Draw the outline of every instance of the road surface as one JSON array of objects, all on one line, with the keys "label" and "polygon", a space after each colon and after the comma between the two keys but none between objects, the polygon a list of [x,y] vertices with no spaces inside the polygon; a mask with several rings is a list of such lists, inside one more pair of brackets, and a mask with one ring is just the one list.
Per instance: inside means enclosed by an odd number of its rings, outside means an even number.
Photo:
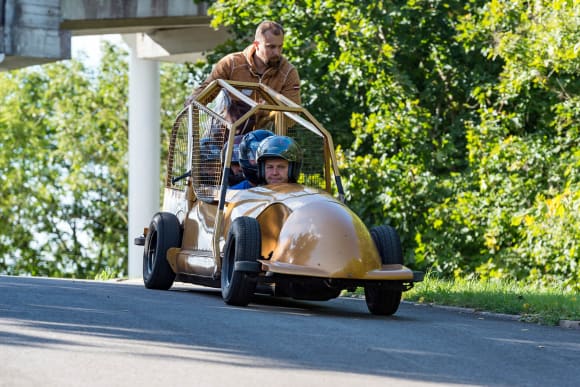
[{"label": "road surface", "polygon": [[170,291],[146,290],[140,281],[108,282],[0,276],[0,386],[294,386],[415,386],[458,385],[513,386],[580,386],[580,331],[504,320],[404,303],[394,317],[370,316],[363,299],[341,298],[327,302],[307,302],[261,296],[247,308],[230,307],[223,303],[219,290],[176,283]]}]

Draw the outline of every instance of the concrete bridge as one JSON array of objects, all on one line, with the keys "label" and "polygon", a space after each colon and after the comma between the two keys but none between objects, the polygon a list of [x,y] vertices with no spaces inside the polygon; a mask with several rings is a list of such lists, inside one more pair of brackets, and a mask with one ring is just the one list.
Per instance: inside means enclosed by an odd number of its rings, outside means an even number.
[{"label": "concrete bridge", "polygon": [[196,4],[191,0],[0,0],[0,72],[71,58],[71,36],[107,34],[121,34],[130,49],[129,78],[129,259],[129,277],[136,278],[142,275],[142,249],[133,245],[132,241],[150,221],[151,215],[159,210],[160,111],[159,61],[179,62],[194,61],[226,39],[227,33],[214,30],[209,26],[210,19],[207,15],[207,3]]}]

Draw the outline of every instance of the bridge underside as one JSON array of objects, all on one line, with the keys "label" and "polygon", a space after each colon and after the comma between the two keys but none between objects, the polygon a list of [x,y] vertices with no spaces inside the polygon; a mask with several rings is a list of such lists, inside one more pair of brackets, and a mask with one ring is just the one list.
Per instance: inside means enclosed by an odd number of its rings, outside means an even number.
[{"label": "bridge underside", "polygon": [[160,1],[156,0],[129,0],[121,2],[112,0],[104,0],[97,2],[89,0],[0,0],[0,71],[4,71],[71,58],[71,36],[110,34],[139,34],[134,48],[137,58],[183,63],[194,62],[202,58],[204,53],[211,50],[227,38],[227,33],[209,27],[210,19],[207,15],[207,7],[204,3],[196,4],[191,0]]}]

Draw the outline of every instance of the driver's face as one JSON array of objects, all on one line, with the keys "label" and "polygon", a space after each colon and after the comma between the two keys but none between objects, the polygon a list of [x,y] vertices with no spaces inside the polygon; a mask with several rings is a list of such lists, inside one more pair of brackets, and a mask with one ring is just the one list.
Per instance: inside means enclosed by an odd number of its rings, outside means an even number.
[{"label": "driver's face", "polygon": [[288,183],[288,172],[289,164],[287,160],[279,158],[266,159],[264,164],[265,170],[265,179],[267,184],[284,183]]},{"label": "driver's face", "polygon": [[261,61],[268,66],[277,66],[280,62],[282,53],[282,49],[284,38],[283,34],[275,35],[270,31],[267,31],[260,39],[255,41],[256,49],[255,53]]}]

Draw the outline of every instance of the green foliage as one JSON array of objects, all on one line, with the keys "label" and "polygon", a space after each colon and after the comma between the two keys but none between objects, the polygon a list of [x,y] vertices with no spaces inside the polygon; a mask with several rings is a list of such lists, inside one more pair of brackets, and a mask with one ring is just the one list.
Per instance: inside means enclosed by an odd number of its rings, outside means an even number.
[{"label": "green foliage", "polygon": [[126,184],[127,176],[125,156],[127,145],[127,125],[125,101],[127,97],[125,88],[118,86],[126,84],[126,65],[119,61],[121,54],[117,48],[106,46],[100,71],[96,77],[90,77],[81,63],[73,61],[59,63],[0,74],[0,79],[3,108],[0,112],[1,138],[0,166],[2,178],[1,194],[2,224],[10,226],[0,230],[0,271],[5,273],[90,278],[108,266],[124,271],[126,251]]},{"label": "green foliage", "polygon": [[[513,248],[513,253],[520,258],[514,265],[519,266],[524,262],[529,281],[545,284],[562,283],[567,288],[577,290],[580,279],[580,194],[577,186],[573,191],[567,188],[562,193],[548,199],[539,194],[534,205],[524,211],[518,216],[513,217],[512,221],[518,228],[518,241]],[[512,271],[517,268],[508,266],[507,269]]]},{"label": "green foliage", "polygon": [[[0,272],[15,275],[33,275],[107,279],[127,275],[127,148],[128,122],[127,101],[128,79],[127,52],[104,43],[102,63],[97,71],[86,68],[78,61],[67,61],[0,74],[0,94],[4,102],[0,114],[0,175],[2,180],[0,202],[2,224],[10,226],[0,229]],[[176,112],[182,105],[187,93],[188,74],[184,66],[161,65],[161,78],[163,140],[165,144]]]},{"label": "green foliage", "polygon": [[573,290],[579,288],[578,225],[577,213],[578,199],[578,128],[580,121],[580,63],[578,45],[580,38],[580,3],[569,0],[544,0],[531,3],[523,0],[446,0],[368,1],[296,0],[231,2],[216,0],[211,9],[215,26],[226,26],[234,32],[235,41],[211,59],[217,58],[228,49],[240,49],[252,39],[253,29],[261,19],[279,20],[286,28],[285,54],[297,67],[302,77],[304,104],[337,137],[349,204],[369,224],[390,223],[400,231],[408,263],[418,268],[439,270],[447,275],[490,278],[508,278],[544,284],[557,282]]},{"label": "green foliage", "polygon": [[119,273],[110,268],[105,268],[107,269],[104,269],[94,277],[95,280],[100,281],[106,281],[115,279],[120,277]]},{"label": "green foliage", "polygon": [[[470,167],[457,184],[460,193],[432,209],[427,220],[433,230],[419,247],[438,267],[445,266],[456,274],[475,274],[490,278],[513,278],[541,284],[560,283],[571,289],[579,290],[580,260],[576,249],[578,238],[578,220],[574,212],[578,202],[578,144],[580,73],[578,53],[570,55],[579,38],[580,21],[577,17],[580,5],[559,1],[536,2],[530,9],[527,2],[504,2],[492,1],[480,10],[479,19],[465,19],[462,29],[471,33],[461,35],[460,39],[472,45],[481,44],[480,49],[489,58],[501,58],[504,64],[495,84],[476,87],[472,93],[477,99],[478,118],[466,123],[467,154]],[[447,253],[456,253],[450,263],[434,257],[441,253],[440,247]],[[487,43],[479,38],[486,33],[488,37]],[[438,229],[446,238],[439,238]]]}]

